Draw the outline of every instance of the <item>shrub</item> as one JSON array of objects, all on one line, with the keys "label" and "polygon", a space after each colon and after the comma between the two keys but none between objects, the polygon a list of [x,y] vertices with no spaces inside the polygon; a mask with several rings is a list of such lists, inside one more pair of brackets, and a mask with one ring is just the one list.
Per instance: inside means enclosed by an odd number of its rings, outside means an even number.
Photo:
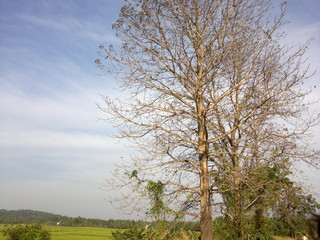
[{"label": "shrub", "polygon": [[222,217],[217,217],[213,222],[213,228],[215,239],[220,240],[232,240],[236,239],[236,235],[235,234],[234,229],[232,229],[231,224],[226,218]]},{"label": "shrub", "polygon": [[167,239],[174,240],[198,240],[200,235],[195,232],[190,230],[181,230],[179,231],[175,233],[174,233],[172,237],[168,236],[170,237]]},{"label": "shrub", "polygon": [[22,225],[8,226],[6,225],[3,231],[3,235],[5,236],[7,240],[50,240],[51,238],[50,232],[42,227],[41,225]]},{"label": "shrub", "polygon": [[146,229],[139,227],[135,225],[128,229],[124,231],[117,231],[113,233],[112,234],[112,239],[115,240],[160,240],[158,239],[167,240],[196,240],[198,239],[198,235],[197,233],[190,230],[186,231],[187,230],[175,230],[174,228],[170,228],[167,226],[162,225],[164,224],[160,224],[153,229]]},{"label": "shrub", "polygon": [[158,239],[157,232],[139,227],[138,227],[135,225],[130,228],[124,231],[117,231],[113,233],[112,234],[112,239],[115,240],[138,240],[136,239],[143,240],[147,240]]},{"label": "shrub", "polygon": [[260,230],[252,230],[249,235],[248,238],[250,240],[275,240],[274,238],[269,232]]}]

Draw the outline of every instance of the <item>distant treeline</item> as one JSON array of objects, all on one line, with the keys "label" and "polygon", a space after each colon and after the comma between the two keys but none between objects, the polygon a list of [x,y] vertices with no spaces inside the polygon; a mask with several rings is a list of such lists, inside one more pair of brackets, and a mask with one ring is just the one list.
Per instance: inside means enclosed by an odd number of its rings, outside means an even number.
[{"label": "distant treeline", "polygon": [[[69,217],[50,213],[38,211],[30,210],[10,210],[0,209],[0,224],[34,224],[55,225],[59,224],[61,226],[87,227],[100,227],[109,228],[126,229],[131,227],[135,225],[139,227],[144,227],[147,225],[151,228],[152,223],[146,221],[138,220],[119,220],[111,219],[107,220],[97,219],[92,219],[80,217]],[[176,227],[188,230],[199,230],[199,223],[195,222],[179,222]]]}]

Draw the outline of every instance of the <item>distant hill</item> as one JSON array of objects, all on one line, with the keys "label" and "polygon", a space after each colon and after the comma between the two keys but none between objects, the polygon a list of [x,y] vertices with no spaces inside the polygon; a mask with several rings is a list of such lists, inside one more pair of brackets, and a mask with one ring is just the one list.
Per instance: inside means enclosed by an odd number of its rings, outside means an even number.
[{"label": "distant hill", "polygon": [[74,218],[45,212],[40,211],[28,210],[10,210],[0,209],[0,224],[36,224],[57,225],[58,222],[59,225],[68,226],[95,227],[121,228],[127,228],[131,224],[132,226],[133,221],[129,220],[114,220],[112,219],[108,220],[94,219],[90,219],[79,217]]},{"label": "distant hill", "polygon": [[[10,210],[0,209],[0,224],[41,224],[55,226],[58,222],[60,226],[90,227],[102,227],[109,228],[126,229],[131,227],[134,225],[141,227],[152,224],[152,223],[144,221],[122,220],[117,220],[111,219],[107,220],[95,219],[90,219],[79,217],[74,218],[55,214],[45,212],[30,210]],[[176,227],[188,230],[199,230],[199,222],[181,222],[176,225]]]},{"label": "distant hill", "polygon": [[3,218],[30,218],[49,219],[54,219],[62,217],[61,215],[58,215],[50,213],[40,211],[28,210],[9,210],[1,209],[0,212],[0,217]]}]

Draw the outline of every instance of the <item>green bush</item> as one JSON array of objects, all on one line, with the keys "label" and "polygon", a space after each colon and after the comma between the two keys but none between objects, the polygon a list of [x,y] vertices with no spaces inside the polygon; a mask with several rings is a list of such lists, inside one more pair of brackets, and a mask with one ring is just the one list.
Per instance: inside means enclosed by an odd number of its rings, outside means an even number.
[{"label": "green bush", "polygon": [[269,232],[260,230],[252,230],[248,236],[248,239],[251,240],[275,240],[274,238]]},{"label": "green bush", "polygon": [[124,231],[117,231],[113,233],[112,234],[112,239],[115,240],[160,240],[158,239],[167,240],[198,240],[198,236],[199,234],[190,230],[177,230],[168,226],[166,226],[163,224],[158,224],[155,228],[149,229],[145,229],[141,227],[139,227],[135,225],[128,229]]},{"label": "green bush", "polygon": [[158,234],[156,231],[150,230],[135,226],[132,227],[124,231],[117,231],[113,233],[112,234],[112,239],[115,240],[138,240],[136,239],[143,240],[147,240],[158,239]]},{"label": "green bush", "polygon": [[213,228],[215,239],[220,240],[232,240],[236,239],[236,235],[235,234],[234,229],[232,229],[231,224],[226,218],[222,217],[217,217],[213,222]]},{"label": "green bush", "polygon": [[6,225],[3,231],[3,235],[5,236],[7,240],[50,240],[51,238],[50,232],[42,227],[41,225],[22,225],[8,226]]}]

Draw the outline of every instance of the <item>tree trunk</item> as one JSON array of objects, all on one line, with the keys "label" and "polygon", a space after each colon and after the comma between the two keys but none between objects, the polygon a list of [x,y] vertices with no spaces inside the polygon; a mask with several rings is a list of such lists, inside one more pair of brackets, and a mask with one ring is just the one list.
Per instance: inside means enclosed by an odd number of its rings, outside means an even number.
[{"label": "tree trunk", "polygon": [[235,193],[235,211],[234,230],[236,234],[237,238],[238,239],[244,239],[244,233],[243,228],[244,222],[243,217],[243,213],[242,198],[243,200],[242,192],[241,181],[240,177],[239,162],[237,158],[235,160],[235,168],[237,169],[236,171],[234,180],[233,185],[236,186]]},{"label": "tree trunk", "polygon": [[208,161],[204,161],[200,163],[201,165],[200,187],[201,191],[200,203],[201,205],[200,230],[201,232],[201,240],[213,240],[212,216],[211,198],[210,189],[208,167]]},{"label": "tree trunk", "polygon": [[201,213],[200,222],[201,240],[213,240],[212,214],[211,198],[210,183],[210,178],[208,166],[208,135],[206,127],[206,120],[204,110],[203,103],[200,99],[198,109],[201,114],[200,115],[198,124],[199,136],[199,150],[200,172],[200,190],[201,194],[200,199],[200,203]]}]

